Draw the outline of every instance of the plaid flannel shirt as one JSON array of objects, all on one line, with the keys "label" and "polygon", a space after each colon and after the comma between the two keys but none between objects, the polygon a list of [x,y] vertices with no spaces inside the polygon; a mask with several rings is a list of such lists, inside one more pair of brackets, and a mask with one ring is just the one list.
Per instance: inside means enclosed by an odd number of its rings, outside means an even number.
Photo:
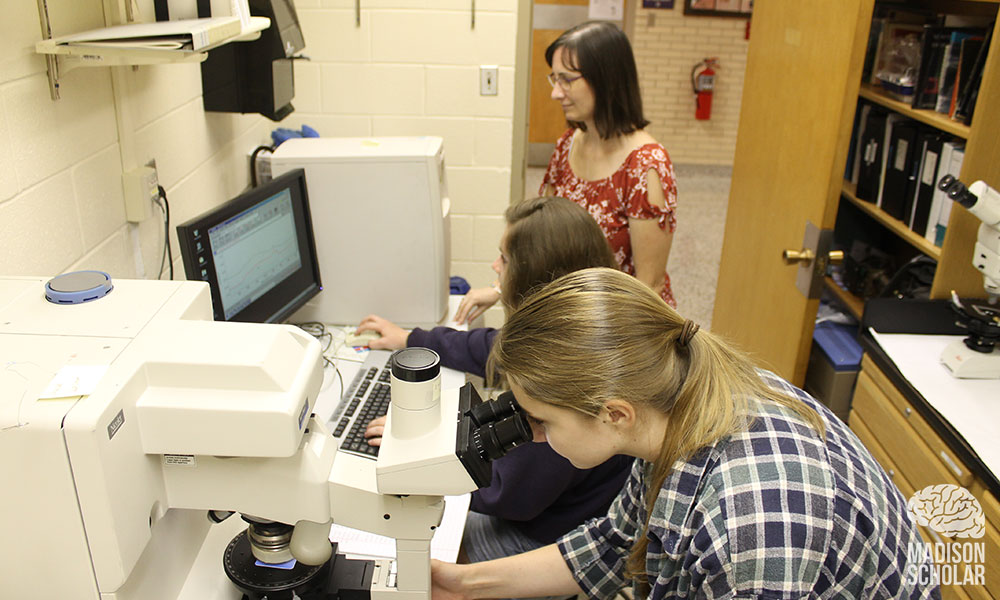
[{"label": "plaid flannel shirt", "polygon": [[[916,586],[909,575],[916,565],[908,564],[907,546],[921,540],[901,494],[853,433],[824,406],[774,374],[762,371],[761,376],[773,387],[789,393],[817,411],[826,425],[826,441],[794,412],[772,403],[758,403],[750,429],[733,435],[677,463],[660,490],[649,526],[646,565],[650,598],[916,598],[940,597],[938,589]],[[624,488],[605,516],[591,521],[556,542],[579,585],[590,598],[611,598],[625,584],[624,573],[628,553],[645,520],[645,482],[651,465],[638,459]]]}]

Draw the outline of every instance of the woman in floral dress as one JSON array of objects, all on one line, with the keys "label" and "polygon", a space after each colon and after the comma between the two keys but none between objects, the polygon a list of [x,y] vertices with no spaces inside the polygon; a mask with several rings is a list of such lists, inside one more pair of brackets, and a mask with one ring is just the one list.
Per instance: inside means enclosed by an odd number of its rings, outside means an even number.
[{"label": "woman in floral dress", "polygon": [[644,118],[635,62],[628,39],[620,29],[607,22],[587,22],[566,31],[546,49],[546,59],[552,70],[548,78],[552,88],[552,98],[560,102],[570,128],[558,139],[539,194],[563,196],[584,207],[597,221],[609,242],[622,270],[636,277],[657,292],[670,306],[676,306],[666,268],[675,227],[676,187],[672,164],[666,150],[644,129],[650,122]]}]

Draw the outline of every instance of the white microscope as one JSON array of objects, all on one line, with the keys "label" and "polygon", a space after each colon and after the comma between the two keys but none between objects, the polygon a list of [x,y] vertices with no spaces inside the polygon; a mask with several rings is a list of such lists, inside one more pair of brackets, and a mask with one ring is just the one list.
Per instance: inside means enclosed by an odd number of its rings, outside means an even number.
[{"label": "white microscope", "polygon": [[[410,348],[393,356],[390,410],[378,461],[338,451],[335,440],[312,411],[323,380],[321,348],[316,340],[293,326],[213,322],[209,288],[202,282],[113,281],[104,272],[84,271],[53,278],[0,277],[0,511],[5,517],[8,542],[0,548],[0,597],[121,600],[230,599],[371,599],[426,600],[430,598],[430,541],[441,520],[445,495],[466,493],[490,482],[490,461],[531,436],[526,420],[513,401],[482,403],[472,386],[441,392],[436,353]],[[396,562],[347,560],[328,538],[332,522],[396,538]]]},{"label": "white microscope", "polygon": [[942,353],[941,360],[955,378],[973,378],[990,379],[1000,378],[1000,349],[997,345],[1000,340],[1000,307],[996,304],[1000,295],[1000,193],[981,180],[967,187],[951,175],[945,175],[938,183],[939,189],[946,192],[949,198],[957,202],[981,220],[972,261],[973,266],[983,274],[985,291],[988,297],[988,303],[963,302],[952,291],[952,307],[958,315],[957,325],[970,331],[968,337],[949,344]]}]

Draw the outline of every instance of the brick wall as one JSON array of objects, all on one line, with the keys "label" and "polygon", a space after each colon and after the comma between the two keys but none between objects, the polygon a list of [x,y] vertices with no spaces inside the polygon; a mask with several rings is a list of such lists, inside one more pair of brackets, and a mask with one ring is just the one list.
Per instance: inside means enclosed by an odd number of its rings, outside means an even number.
[{"label": "brick wall", "polygon": [[[745,38],[747,20],[740,18],[685,16],[681,5],[683,0],[678,0],[673,10],[636,8],[632,31],[632,41],[640,76],[646,115],[652,122],[649,130],[667,149],[675,163],[732,165],[735,146],[748,42]],[[717,57],[721,68],[717,70],[711,120],[697,121],[694,116],[695,107],[690,79],[692,66],[707,57]]]}]

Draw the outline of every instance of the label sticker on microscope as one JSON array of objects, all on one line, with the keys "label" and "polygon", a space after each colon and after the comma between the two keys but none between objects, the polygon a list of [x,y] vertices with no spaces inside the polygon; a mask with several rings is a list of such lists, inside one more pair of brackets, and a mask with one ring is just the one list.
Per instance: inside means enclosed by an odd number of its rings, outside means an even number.
[{"label": "label sticker on microscope", "polygon": [[124,417],[123,410],[119,410],[116,415],[108,425],[107,428],[109,439],[110,441],[122,426],[125,420]]},{"label": "label sticker on microscope", "polygon": [[191,467],[196,466],[196,461],[195,456],[191,455],[169,454],[163,454],[163,464],[169,466],[187,466]]}]

